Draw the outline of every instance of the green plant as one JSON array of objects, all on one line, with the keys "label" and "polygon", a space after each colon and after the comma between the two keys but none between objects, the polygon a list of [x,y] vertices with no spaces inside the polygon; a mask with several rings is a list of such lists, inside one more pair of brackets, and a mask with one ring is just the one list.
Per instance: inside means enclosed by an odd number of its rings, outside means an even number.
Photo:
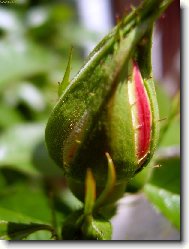
[{"label": "green plant", "polygon": [[[163,12],[170,3],[170,0],[151,0],[144,2],[127,16],[106,36],[89,56],[88,62],[82,68],[77,76],[70,82],[71,62],[71,51],[68,61],[66,71],[58,89],[59,99],[48,121],[46,128],[46,143],[50,154],[60,168],[56,167],[48,156],[45,145],[43,133],[49,112],[49,107],[39,115],[35,115],[36,110],[31,110],[28,119],[39,120],[43,124],[26,122],[3,131],[0,141],[0,149],[1,153],[0,162],[1,167],[0,178],[1,189],[0,212],[0,238],[16,240],[25,239],[86,239],[111,240],[111,228],[110,217],[115,214],[117,201],[127,189],[143,190],[154,205],[178,228],[180,223],[179,218],[179,158],[173,154],[171,158],[157,154],[152,158],[156,148],[164,145],[175,144],[169,139],[172,127],[178,124],[178,96],[174,97],[177,104],[170,101],[159,92],[157,97],[161,101],[167,101],[170,107],[166,114],[168,118],[161,129],[159,146],[158,142],[160,121],[154,85],[152,78],[151,57],[152,28],[155,21]],[[14,122],[22,118],[16,112]],[[54,57],[53,54],[48,54],[50,64]],[[23,71],[18,70],[12,77],[18,76]],[[44,76],[37,75],[36,81],[42,80]],[[64,172],[69,187],[65,186]],[[163,110],[160,105],[160,118]],[[49,70],[47,62],[45,70]],[[70,188],[77,198],[72,195]],[[40,91],[44,92],[45,86]],[[150,175],[145,173],[150,170]],[[160,164],[164,166],[155,167]],[[58,46],[59,50],[64,49]],[[34,67],[34,71],[39,69]]]}]

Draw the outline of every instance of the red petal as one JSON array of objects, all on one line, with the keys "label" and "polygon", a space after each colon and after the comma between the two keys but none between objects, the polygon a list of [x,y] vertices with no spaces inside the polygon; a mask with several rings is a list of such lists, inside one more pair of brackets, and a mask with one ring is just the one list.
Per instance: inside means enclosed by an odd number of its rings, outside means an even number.
[{"label": "red petal", "polygon": [[148,153],[150,145],[151,133],[151,113],[150,106],[147,94],[144,86],[142,77],[140,71],[136,62],[134,62],[133,71],[134,80],[135,84],[136,104],[137,109],[138,125],[139,123],[138,130],[138,136],[137,155],[139,160],[141,159]]}]

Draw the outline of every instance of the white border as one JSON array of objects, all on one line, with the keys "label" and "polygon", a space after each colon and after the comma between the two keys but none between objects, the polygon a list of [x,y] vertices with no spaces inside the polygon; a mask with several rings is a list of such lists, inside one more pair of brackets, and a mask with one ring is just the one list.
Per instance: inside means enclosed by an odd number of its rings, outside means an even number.
[{"label": "white border", "polygon": [[189,207],[189,162],[188,158],[189,152],[189,132],[188,128],[189,102],[189,49],[188,50],[189,38],[189,1],[187,0],[180,1],[183,8],[184,19],[182,19],[183,23],[183,30],[182,39],[183,39],[182,43],[184,46],[182,49],[182,56],[183,56],[181,65],[184,69],[183,70],[184,75],[182,77],[182,97],[184,101],[182,99],[182,128],[184,128],[182,132],[182,140],[184,140],[182,144],[182,156],[183,178],[184,184],[182,184],[182,189],[184,193],[182,197],[182,203],[183,207],[182,210],[184,214],[182,215],[183,227],[183,231],[184,236],[183,238],[183,242],[134,242],[118,242],[120,243],[112,242],[107,243],[105,242],[94,242],[89,244],[88,242],[73,242],[69,243],[58,242],[52,243],[54,242],[14,242],[0,241],[0,249],[19,248],[17,249],[28,248],[36,249],[39,248],[64,248],[68,247],[71,248],[82,248],[82,249],[90,247],[90,248],[94,248],[98,247],[98,249],[106,247],[110,247],[114,248],[118,246],[118,247],[123,248],[133,248],[131,249],[140,248],[152,248],[171,249],[178,248],[189,249],[189,239],[186,233],[188,233],[189,229],[189,217],[188,213]]}]

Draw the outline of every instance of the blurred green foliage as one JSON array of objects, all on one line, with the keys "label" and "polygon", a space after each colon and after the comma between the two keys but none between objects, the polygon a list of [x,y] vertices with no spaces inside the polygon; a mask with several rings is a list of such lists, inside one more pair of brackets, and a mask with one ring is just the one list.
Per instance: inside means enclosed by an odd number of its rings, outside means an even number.
[{"label": "blurred green foliage", "polygon": [[[82,205],[71,193],[67,188],[63,173],[52,161],[49,157],[44,143],[44,128],[50,112],[58,99],[58,82],[62,81],[71,45],[73,48],[71,75],[73,77],[83,63],[83,46],[85,40],[97,40],[97,34],[87,31],[79,24],[75,1],[42,1],[24,0],[17,4],[0,4],[0,11],[0,131],[0,239],[24,239],[33,240],[60,239],[60,228],[65,218]],[[169,168],[173,180],[178,182],[180,170],[179,169],[180,164],[178,158],[170,162],[165,159],[166,168],[161,167],[154,170],[160,175],[155,176],[153,166],[158,163],[158,156],[154,162],[129,183],[128,190],[134,192],[144,189],[152,203],[179,228],[179,203],[173,204],[169,211],[158,192],[161,187],[169,196],[176,195],[179,199],[179,190],[172,189],[173,182],[170,178],[167,186],[166,177],[169,173],[164,171]],[[168,146],[179,146],[180,140],[180,126],[178,113],[170,120],[162,121],[162,128],[167,121],[167,127],[159,148],[164,148]],[[160,118],[168,118],[171,109],[172,101],[162,88],[158,87],[158,96],[160,107]],[[160,182],[156,179],[162,178]],[[162,166],[165,163],[161,161]]]},{"label": "blurred green foliage", "polygon": [[[70,47],[74,46],[74,53],[72,59],[72,76],[76,73],[83,63],[83,45],[81,39],[90,39],[95,35],[88,32],[79,24],[75,1],[54,1],[51,3],[48,1],[27,1],[22,1],[18,4],[0,4],[0,119],[0,238],[5,239],[53,239],[51,232],[44,231],[34,232],[40,230],[48,230],[46,227],[34,225],[39,224],[50,225],[54,227],[55,217],[59,226],[64,221],[64,214],[67,215],[75,208],[81,205],[66,188],[64,177],[62,172],[52,161],[49,157],[45,146],[44,135],[44,128],[50,112],[58,99],[58,84],[62,79],[68,58]],[[26,227],[32,223],[32,226]],[[17,233],[14,233],[14,228]]]}]

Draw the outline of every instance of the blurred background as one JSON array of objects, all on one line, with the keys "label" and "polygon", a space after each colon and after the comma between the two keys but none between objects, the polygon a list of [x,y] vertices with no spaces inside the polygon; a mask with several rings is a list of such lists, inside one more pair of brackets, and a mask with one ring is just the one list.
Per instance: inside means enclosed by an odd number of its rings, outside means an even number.
[{"label": "blurred background", "polygon": [[[19,213],[31,216],[31,206],[33,218],[38,218],[49,222],[51,215],[48,209],[50,204],[45,195],[49,196],[49,192],[56,192],[57,202],[57,215],[60,216],[60,220],[64,218],[62,213],[63,205],[67,213],[79,204],[73,201],[71,206],[67,205],[61,191],[65,186],[64,177],[60,169],[56,167],[48,156],[44,141],[44,128],[50,113],[58,98],[58,82],[62,81],[71,46],[73,46],[72,68],[71,77],[73,77],[83,64],[85,58],[106,33],[107,34],[120,18],[128,13],[132,5],[136,6],[142,1],[118,0],[56,0],[52,1],[42,0],[14,0],[0,3],[0,212],[3,219],[10,219],[2,211],[7,208]],[[152,53],[154,76],[157,82],[157,90],[160,108],[160,115],[163,120],[168,117],[171,109],[174,96],[179,93],[180,79],[180,1],[174,0],[172,4],[157,22],[155,26]],[[178,116],[171,124],[166,135],[161,142],[161,147],[172,148],[171,152],[179,158],[180,132],[180,122]],[[171,225],[164,220],[157,225],[157,219],[162,220],[153,210],[156,221],[152,220],[152,226],[156,225],[160,234],[159,239],[179,239],[179,234]],[[129,189],[138,189],[138,183],[133,182]],[[35,201],[38,205],[36,207],[30,197],[33,193],[34,190]],[[168,235],[161,235],[164,225]],[[35,238],[45,238],[44,234],[38,234]],[[130,235],[130,239],[136,239],[138,235]],[[157,230],[150,238],[156,239]],[[150,239],[144,234],[140,239]],[[119,239],[126,238],[124,232]],[[113,239],[118,239],[119,235],[117,233]],[[24,197],[25,204],[21,203]],[[150,224],[148,231],[152,230]]]},{"label": "blurred background", "polygon": [[[2,129],[15,123],[20,123],[21,121],[42,120],[46,119],[52,107],[57,99],[57,85],[62,79],[69,53],[70,47],[74,47],[72,66],[72,75],[73,77],[83,63],[84,59],[102,37],[115,25],[116,21],[129,12],[131,5],[136,5],[141,1],[117,0],[72,0],[52,1],[38,1],[20,0],[16,3],[0,4],[0,82],[1,105],[0,114],[0,128]],[[153,67],[155,79],[160,82],[170,95],[174,95],[179,88],[180,70],[180,30],[179,1],[175,0],[169,8],[157,23],[154,34],[153,51]]]}]

